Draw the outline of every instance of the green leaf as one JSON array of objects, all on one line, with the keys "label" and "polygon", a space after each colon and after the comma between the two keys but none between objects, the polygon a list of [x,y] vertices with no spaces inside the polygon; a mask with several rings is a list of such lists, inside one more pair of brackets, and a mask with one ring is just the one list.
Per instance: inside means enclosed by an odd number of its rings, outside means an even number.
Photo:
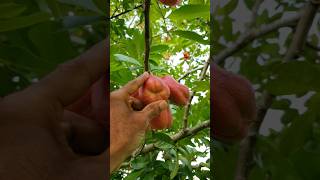
[{"label": "green leaf", "polygon": [[197,4],[192,4],[188,5],[185,5],[174,11],[173,11],[169,17],[170,18],[177,20],[188,19],[192,19],[201,17],[204,18],[209,18],[210,14],[210,7],[209,5]]},{"label": "green leaf", "polygon": [[244,0],[245,3],[248,9],[252,9],[252,8],[254,5],[255,1],[253,0]]},{"label": "green leaf", "polygon": [[200,92],[209,90],[210,86],[209,88],[209,83],[206,81],[197,81],[193,83],[195,85],[192,87],[193,91]]},{"label": "green leaf", "polygon": [[233,1],[228,1],[230,2],[223,7],[218,9],[216,13],[220,15],[226,16],[233,12],[235,8],[236,8],[238,4],[238,0],[231,0]]},{"label": "green leaf", "polygon": [[61,24],[53,21],[47,21],[49,22],[42,23],[34,26],[29,30],[28,35],[29,38],[35,47],[40,57],[49,60],[53,64],[57,65],[76,56],[77,52],[75,51],[71,42],[69,32],[61,30]]},{"label": "green leaf", "polygon": [[61,11],[58,3],[57,0],[46,0],[47,3],[51,11],[54,16],[54,17],[59,18],[61,17]]},{"label": "green leaf", "polygon": [[160,44],[159,45],[155,45],[151,46],[151,52],[164,52],[168,50],[169,48],[169,46],[168,45]]},{"label": "green leaf", "polygon": [[103,20],[103,17],[101,16],[67,16],[63,18],[63,23],[66,28],[74,28],[76,27],[95,23],[95,22]]},{"label": "green leaf", "polygon": [[170,174],[170,179],[175,179],[173,178],[177,175],[179,168],[179,156],[178,153],[175,161],[175,165],[173,170]]},{"label": "green leaf", "polygon": [[146,156],[140,156],[138,157],[132,161],[131,162],[131,167],[136,170],[143,169],[141,168],[147,167],[145,166],[149,163],[145,157]]},{"label": "green leaf", "polygon": [[137,180],[140,175],[142,174],[144,170],[140,170],[140,171],[133,172],[129,174],[129,175],[124,178],[124,180]]},{"label": "green leaf", "polygon": [[175,144],[171,138],[171,137],[164,133],[163,133],[157,132],[159,133],[155,133],[153,137],[158,141],[155,144],[155,146],[161,149],[165,149],[164,150],[175,148]]},{"label": "green leaf", "polygon": [[[311,138],[312,132],[312,124],[315,120],[314,116],[310,115],[311,114],[307,114],[300,118],[295,118],[292,122],[290,126],[284,129],[280,137],[279,149],[284,156],[288,156],[298,148],[302,147],[305,143],[307,139]],[[294,139],[294,141],[289,141],[289,139]],[[295,116],[298,117],[300,116]]]},{"label": "green leaf", "polygon": [[276,109],[281,109],[281,110],[289,108],[290,104],[291,104],[290,100],[286,99],[283,99],[279,100],[274,100],[271,106],[271,108]]},{"label": "green leaf", "polygon": [[26,7],[23,5],[18,4],[14,3],[1,3],[0,6],[0,19],[5,18],[10,18],[15,17],[19,15],[26,10]]},{"label": "green leaf", "polygon": [[169,135],[168,135],[164,133],[158,132],[156,133],[152,136],[156,139],[167,143],[170,144],[174,145],[175,144],[174,142]]},{"label": "green leaf", "polygon": [[125,62],[137,65],[141,65],[138,60],[135,59],[131,57],[121,54],[114,54],[115,59],[122,62]]},{"label": "green leaf", "polygon": [[4,20],[0,20],[0,32],[2,32],[14,30],[27,27],[30,26],[49,20],[50,16],[48,13],[40,12],[30,15],[21,17],[17,17],[9,19]]},{"label": "green leaf", "polygon": [[106,13],[102,11],[101,11],[92,0],[58,0],[59,2],[68,4],[78,6],[88,10],[90,10],[94,12],[98,13],[102,15]]},{"label": "green leaf", "polygon": [[0,48],[0,58],[8,65],[14,69],[19,71],[20,72],[27,72],[36,74],[39,77],[49,72],[54,66],[54,64],[44,58],[40,58],[34,54],[34,53],[27,49],[22,47],[12,46],[7,46],[1,45]]},{"label": "green leaf", "polygon": [[204,38],[200,35],[196,33],[191,31],[187,31],[177,30],[178,31],[174,31],[173,33],[181,37],[191,40],[198,42],[202,44],[208,45],[210,44],[209,40],[204,40]]},{"label": "green leaf", "polygon": [[298,94],[305,93],[311,90],[320,90],[320,85],[317,77],[320,73],[319,66],[310,63],[306,61],[292,61],[294,62],[283,63],[271,65],[269,68],[274,72],[274,78],[270,79],[264,86],[267,90],[273,94],[278,95],[294,94]]}]

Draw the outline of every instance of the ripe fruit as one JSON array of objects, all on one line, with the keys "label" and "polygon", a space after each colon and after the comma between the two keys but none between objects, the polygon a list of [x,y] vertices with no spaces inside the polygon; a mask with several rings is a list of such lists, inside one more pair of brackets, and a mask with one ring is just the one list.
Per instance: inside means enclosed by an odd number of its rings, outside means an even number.
[{"label": "ripe fruit", "polygon": [[[158,77],[151,75],[150,76],[146,81],[145,81],[143,86],[139,88],[136,92],[131,95],[132,96],[140,100],[143,104],[145,106],[153,102],[161,100],[168,100],[170,95],[170,90],[168,86]],[[172,116],[169,108],[161,112],[159,116],[150,121],[150,127],[153,129],[163,129],[168,128],[171,126],[172,122]]]},{"label": "ripe fruit", "polygon": [[212,86],[213,92],[212,94],[213,98],[213,130],[214,138],[228,143],[242,140],[247,134],[250,123],[256,118],[256,106],[255,102],[254,91],[249,81],[242,77],[226,71],[220,68],[215,64],[212,69],[213,73],[213,82]]},{"label": "ripe fruit", "polygon": [[179,4],[180,2],[180,0],[160,0],[161,3],[169,6],[175,6]]},{"label": "ripe fruit", "polygon": [[184,58],[183,56],[184,60],[188,60],[190,57],[190,56],[189,52],[184,52],[183,54]]},{"label": "ripe fruit", "polygon": [[143,86],[139,89],[139,97],[143,104],[146,105],[159,100],[166,100],[169,98],[170,94],[170,90],[168,86],[159,78],[155,76],[151,75],[145,82]]},{"label": "ripe fruit", "polygon": [[170,76],[168,75],[161,78],[168,86],[170,90],[170,96],[169,98],[171,102],[175,104],[180,106],[184,106],[188,103],[189,97],[189,90],[186,86],[179,83],[173,78]]},{"label": "ripe fruit", "polygon": [[151,119],[150,125],[152,129],[163,129],[171,127],[172,123],[172,116],[170,108],[166,108],[168,109],[162,111],[159,116],[155,118],[152,121]]},{"label": "ripe fruit", "polygon": [[[188,101],[189,97],[189,91],[187,87],[178,83],[175,79],[168,75],[161,78],[151,75],[150,75],[143,85],[143,86],[139,88],[136,92],[134,92],[131,96],[136,98],[140,100],[143,104],[145,106],[153,102],[160,100],[170,100],[174,103],[178,105],[186,105]],[[150,125],[152,129],[163,129],[171,127],[172,123],[172,115],[169,107],[167,109],[161,112],[159,116],[150,121]]]}]

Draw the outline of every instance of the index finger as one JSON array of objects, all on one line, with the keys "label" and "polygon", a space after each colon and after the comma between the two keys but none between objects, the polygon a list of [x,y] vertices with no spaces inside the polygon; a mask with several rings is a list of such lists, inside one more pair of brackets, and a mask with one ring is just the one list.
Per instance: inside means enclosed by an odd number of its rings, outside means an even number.
[{"label": "index finger", "polygon": [[62,106],[66,106],[71,104],[84,94],[89,88],[89,87],[106,73],[107,69],[107,41],[105,40],[97,44],[81,55],[73,60],[65,63],[61,65],[54,71],[41,80],[41,81],[34,86],[36,90],[37,94],[42,95],[48,97],[54,101],[58,101]]},{"label": "index finger", "polygon": [[148,72],[144,72],[142,75],[135,79],[127,83],[121,90],[127,94],[130,95],[132,94],[139,89],[149,77],[149,73]]}]

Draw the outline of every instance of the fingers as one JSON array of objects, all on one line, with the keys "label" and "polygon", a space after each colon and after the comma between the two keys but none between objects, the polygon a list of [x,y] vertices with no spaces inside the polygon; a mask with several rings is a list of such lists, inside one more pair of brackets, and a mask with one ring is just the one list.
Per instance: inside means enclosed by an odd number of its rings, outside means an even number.
[{"label": "fingers", "polygon": [[87,155],[96,155],[100,154],[106,150],[107,146],[107,135],[108,133],[106,127],[91,119],[88,119],[75,113],[68,111],[64,111],[63,122],[62,120],[61,125],[68,140],[69,145],[75,153]]},{"label": "fingers", "polygon": [[36,90],[37,95],[48,97],[52,100],[60,103],[64,107],[70,104],[76,100],[81,96],[88,90],[90,86],[105,74],[107,70],[107,56],[106,52],[107,44],[106,39],[96,45],[80,56],[73,60],[59,66],[55,71],[51,73],[34,86]]},{"label": "fingers", "polygon": [[137,111],[141,111],[144,107],[143,103],[138,99],[130,96],[129,99],[129,105],[133,110]]},{"label": "fingers", "polygon": [[109,179],[110,176],[109,171],[108,155],[106,150],[106,152],[98,156],[91,156],[83,157],[71,162],[65,169],[65,175],[64,179],[75,179],[80,180],[97,179]]},{"label": "fingers", "polygon": [[138,88],[142,86],[144,82],[148,79],[149,75],[149,73],[147,72],[143,73],[142,75],[135,79],[129,82],[122,88],[121,87],[121,91],[128,95],[129,95],[133,94],[137,89],[138,91]]},{"label": "fingers", "polygon": [[108,111],[105,109],[108,107],[107,104],[107,84],[106,86],[107,81],[106,76],[102,78],[97,82],[93,85],[92,90],[92,110],[96,120],[105,124],[109,116]]},{"label": "fingers", "polygon": [[143,119],[147,119],[145,120],[149,121],[155,118],[160,115],[160,113],[168,107],[168,105],[166,101],[162,100],[161,101],[157,101],[150,104],[145,107],[142,111],[142,116],[145,116],[143,117],[141,118]]}]

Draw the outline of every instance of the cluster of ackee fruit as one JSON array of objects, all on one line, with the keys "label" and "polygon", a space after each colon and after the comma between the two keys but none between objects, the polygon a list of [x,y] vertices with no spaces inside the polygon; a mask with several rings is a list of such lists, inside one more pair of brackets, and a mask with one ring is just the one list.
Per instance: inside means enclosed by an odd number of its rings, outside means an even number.
[{"label": "cluster of ackee fruit", "polygon": [[[144,85],[137,90],[132,96],[136,98],[142,102],[144,106],[156,101],[163,100],[170,100],[170,102],[179,106],[184,106],[188,103],[189,97],[189,89],[185,85],[178,83],[175,79],[168,75],[160,78],[151,74],[148,79],[145,81]],[[153,129],[163,129],[171,127],[172,123],[172,116],[169,106],[167,109],[161,112],[159,116],[150,121],[150,127]]]}]

